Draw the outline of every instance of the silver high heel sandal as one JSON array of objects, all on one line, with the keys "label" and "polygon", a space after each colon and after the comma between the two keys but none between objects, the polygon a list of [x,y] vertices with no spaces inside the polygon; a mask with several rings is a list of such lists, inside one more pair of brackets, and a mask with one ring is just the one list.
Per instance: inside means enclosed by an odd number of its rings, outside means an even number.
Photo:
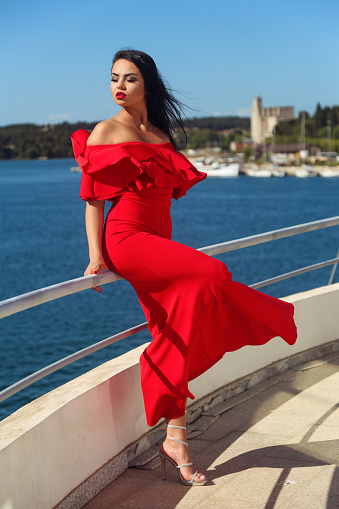
[{"label": "silver high heel sandal", "polygon": [[[207,478],[203,481],[198,482],[194,480],[198,473],[198,471],[195,472],[190,480],[184,479],[181,473],[180,469],[183,467],[187,467],[192,465],[192,462],[185,464],[179,465],[171,458],[164,452],[160,450],[159,455],[162,463],[163,479],[166,480],[166,461],[170,462],[175,466],[178,471],[180,481],[183,485],[190,486],[202,486],[207,482]],[[183,441],[167,435],[168,438],[172,440],[183,444],[188,447],[188,443]],[[179,426],[171,425],[167,424],[167,427],[177,429],[187,429],[183,426]]]}]

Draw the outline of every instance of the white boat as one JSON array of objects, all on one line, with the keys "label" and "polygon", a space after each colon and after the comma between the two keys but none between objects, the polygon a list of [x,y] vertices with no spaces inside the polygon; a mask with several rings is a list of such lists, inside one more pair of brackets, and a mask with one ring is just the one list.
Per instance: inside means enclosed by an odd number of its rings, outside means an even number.
[{"label": "white boat", "polygon": [[206,172],[208,177],[217,177],[221,178],[230,177],[237,177],[239,176],[240,164],[238,163],[224,164],[216,164],[214,163],[208,167],[204,166],[201,171]]},{"label": "white boat", "polygon": [[327,167],[320,171],[319,174],[321,176],[327,178],[339,177],[339,169],[335,168]]},{"label": "white boat", "polygon": [[312,166],[306,165],[300,165],[302,166],[296,168],[295,171],[295,176],[299,178],[302,178],[315,177],[319,174],[317,172]]},{"label": "white boat", "polygon": [[82,171],[80,167],[78,166],[72,166],[70,169],[71,172],[79,172],[81,173]]},{"label": "white boat", "polygon": [[255,166],[253,166],[247,170],[246,170],[245,174],[251,177],[255,177],[268,178],[272,176],[272,168],[267,166],[263,166],[259,167]]},{"label": "white boat", "polygon": [[286,174],[284,170],[279,166],[278,166],[280,162],[280,164],[284,164],[287,162],[287,158],[286,154],[276,154],[274,153],[275,147],[275,141],[276,129],[274,126],[272,134],[271,153],[270,159],[271,163],[272,171],[272,176],[277,177],[284,177]]},{"label": "white boat", "polygon": [[[308,165],[303,162],[300,167],[295,168],[295,176],[299,178],[306,178],[319,176],[317,172],[312,166]],[[308,154],[305,143],[305,113],[302,113],[301,122],[301,143],[300,152],[301,160],[304,162]]]},{"label": "white boat", "polygon": [[285,171],[281,168],[275,165],[272,171],[272,176],[277,177],[284,177],[286,175]]}]

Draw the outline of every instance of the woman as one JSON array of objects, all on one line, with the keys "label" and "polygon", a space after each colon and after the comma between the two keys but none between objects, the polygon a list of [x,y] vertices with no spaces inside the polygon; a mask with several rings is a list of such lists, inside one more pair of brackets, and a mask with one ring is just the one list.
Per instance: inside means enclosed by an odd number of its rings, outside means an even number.
[{"label": "woman", "polygon": [[[265,295],[232,281],[231,275],[224,264],[193,249],[171,240],[170,202],[172,197],[178,199],[191,187],[207,176],[195,169],[185,157],[176,150],[172,127],[179,125],[183,130],[179,103],[166,88],[151,57],[142,52],[134,50],[122,50],[115,55],[111,71],[111,89],[114,101],[122,108],[117,115],[97,125],[91,134],[83,130],[73,133],[72,140],[75,156],[83,171],[80,195],[86,202],[86,225],[90,261],[84,275],[102,272],[105,267],[118,273],[133,285],[145,313],[153,340],[140,357],[141,379],[148,425],[155,425],[163,416],[170,430],[162,446],[160,453],[165,478],[166,460],[177,466],[180,480],[184,485],[202,485],[206,483],[205,475],[193,469],[187,443],[185,410],[187,397],[194,398],[188,389],[188,382],[201,374],[218,361],[226,352],[238,349],[245,345],[257,345],[265,343],[275,336],[281,336],[291,345],[297,338],[292,305]],[[106,219],[103,232],[105,199],[113,202]]]}]

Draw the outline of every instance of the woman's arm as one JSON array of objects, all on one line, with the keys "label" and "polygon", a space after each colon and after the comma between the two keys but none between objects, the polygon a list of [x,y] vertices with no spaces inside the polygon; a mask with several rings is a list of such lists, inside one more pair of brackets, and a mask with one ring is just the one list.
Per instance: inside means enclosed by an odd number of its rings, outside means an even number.
[{"label": "woman's arm", "polygon": [[[95,273],[99,273],[103,271],[105,267],[102,255],[102,235],[104,216],[104,210],[105,202],[103,199],[98,201],[90,201],[86,203],[86,211],[85,215],[87,238],[88,239],[89,255],[90,262],[84,274],[86,276]],[[93,288],[98,291],[102,291],[101,287],[98,286]]]}]

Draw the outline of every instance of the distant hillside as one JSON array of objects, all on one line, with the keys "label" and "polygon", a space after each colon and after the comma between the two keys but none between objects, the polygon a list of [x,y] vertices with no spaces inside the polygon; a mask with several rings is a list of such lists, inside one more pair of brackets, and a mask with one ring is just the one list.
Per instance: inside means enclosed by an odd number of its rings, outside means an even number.
[{"label": "distant hillside", "polygon": [[[94,128],[97,122],[78,122],[73,124],[65,122],[60,124],[51,124],[42,126],[34,124],[19,124],[0,127],[0,159],[32,159],[40,157],[55,158],[71,158],[73,155],[70,138],[71,133],[78,129],[86,129],[90,131]],[[226,129],[236,128],[248,130],[250,123],[249,118],[233,117],[208,117],[204,118],[194,118],[185,120],[185,126],[189,129],[188,136],[190,139],[190,131],[202,130],[219,131]]]},{"label": "distant hillside", "polygon": [[239,128],[245,130],[250,130],[250,118],[245,117],[231,116],[228,117],[204,117],[200,118],[194,117],[195,118],[185,120],[185,126],[189,128],[209,129],[213,131],[220,131],[235,128]]},{"label": "distant hillside", "polygon": [[81,122],[74,124],[65,123],[41,126],[34,124],[23,124],[11,125],[4,127],[0,127],[0,159],[32,159],[40,157],[57,158],[68,158],[73,156],[70,138],[71,133],[78,129],[85,129],[92,130],[96,123]]},{"label": "distant hillside", "polygon": [[[33,124],[19,124],[0,127],[0,159],[32,159],[41,157],[54,158],[72,158],[73,154],[70,139],[71,132],[82,128],[91,131],[97,122],[82,122],[72,123],[65,122],[60,124],[39,125]],[[310,116],[307,112],[300,112],[299,118],[279,123],[276,129],[276,144],[300,143],[302,118],[305,118],[305,142],[319,147],[323,150],[329,150],[339,151],[339,106],[326,107],[322,108],[318,103],[314,115]],[[187,127],[188,148],[220,147],[225,150],[230,149],[230,144],[233,140],[241,142],[244,136],[249,137],[250,119],[245,117],[229,116],[227,117],[197,117],[186,119],[183,124]],[[177,142],[180,148],[185,148],[185,138],[180,130],[176,130]]]},{"label": "distant hillside", "polygon": [[339,106],[336,105],[331,107],[325,106],[323,109],[318,102],[315,112],[312,117],[306,112],[300,112],[298,118],[291,120],[278,123],[276,130],[276,144],[296,143],[300,143],[302,126],[304,125],[305,135],[305,140],[306,144],[315,145],[325,151],[339,151]]}]

